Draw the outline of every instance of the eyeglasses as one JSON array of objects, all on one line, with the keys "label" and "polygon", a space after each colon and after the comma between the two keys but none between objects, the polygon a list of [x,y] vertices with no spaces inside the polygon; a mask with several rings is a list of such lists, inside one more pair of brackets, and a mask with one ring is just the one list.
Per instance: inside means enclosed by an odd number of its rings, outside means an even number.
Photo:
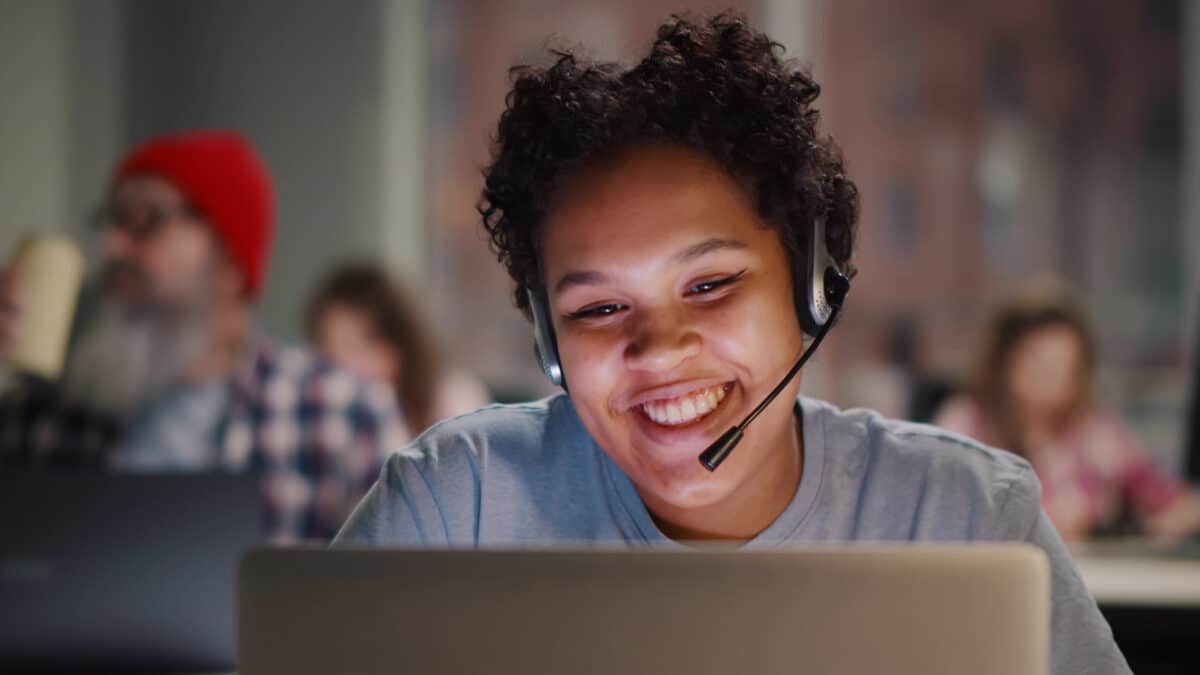
[{"label": "eyeglasses", "polygon": [[155,237],[166,223],[179,219],[188,220],[198,218],[198,213],[193,209],[186,206],[164,207],[156,205],[137,205],[132,207],[116,204],[106,204],[97,208],[92,217],[90,223],[93,229],[100,231],[111,229],[120,230],[136,241],[147,241]]}]

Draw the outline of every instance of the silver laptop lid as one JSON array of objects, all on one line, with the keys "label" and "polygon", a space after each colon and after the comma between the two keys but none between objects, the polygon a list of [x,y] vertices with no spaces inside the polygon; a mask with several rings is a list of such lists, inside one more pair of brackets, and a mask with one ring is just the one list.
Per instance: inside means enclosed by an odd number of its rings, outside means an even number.
[{"label": "silver laptop lid", "polygon": [[978,546],[829,548],[788,552],[508,551],[504,552],[259,550],[244,559],[239,572],[239,672],[243,675],[294,675],[306,673],[624,673],[687,674],[882,672],[904,675],[953,673],[1037,675],[1048,670],[1049,568],[1041,551],[1025,545]]}]

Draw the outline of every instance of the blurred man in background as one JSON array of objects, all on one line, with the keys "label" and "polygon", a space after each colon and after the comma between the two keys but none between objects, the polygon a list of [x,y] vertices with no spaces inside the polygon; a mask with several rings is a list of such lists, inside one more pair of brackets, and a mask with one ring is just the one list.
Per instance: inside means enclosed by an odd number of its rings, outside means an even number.
[{"label": "blurred man in background", "polygon": [[[394,398],[385,386],[370,390],[350,375],[317,364],[307,352],[277,345],[254,328],[252,306],[264,282],[274,225],[274,194],[270,175],[249,142],[233,133],[201,132],[156,138],[133,150],[115,169],[107,205],[100,210],[102,265],[94,300],[81,308],[82,319],[61,380],[56,386],[26,386],[7,393],[0,409],[0,464],[12,468],[74,466],[136,471],[237,471],[261,475],[269,535],[277,539],[330,537],[377,474],[382,457],[408,438]],[[7,269],[0,279],[0,349],[7,349],[20,328],[21,292]]]}]

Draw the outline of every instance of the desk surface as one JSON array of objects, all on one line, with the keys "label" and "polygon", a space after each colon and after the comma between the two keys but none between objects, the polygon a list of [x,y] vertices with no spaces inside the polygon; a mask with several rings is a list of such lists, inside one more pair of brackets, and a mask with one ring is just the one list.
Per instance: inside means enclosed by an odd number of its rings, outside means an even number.
[{"label": "desk surface", "polygon": [[1173,548],[1142,542],[1095,543],[1074,548],[1072,554],[1085,583],[1100,605],[1200,608],[1200,549],[1194,546]]}]

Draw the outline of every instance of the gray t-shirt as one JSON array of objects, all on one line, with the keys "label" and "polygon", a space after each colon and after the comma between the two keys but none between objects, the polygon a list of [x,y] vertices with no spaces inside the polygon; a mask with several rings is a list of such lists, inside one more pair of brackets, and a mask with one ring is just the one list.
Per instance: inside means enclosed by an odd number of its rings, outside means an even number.
[{"label": "gray t-shirt", "polygon": [[[802,415],[804,459],[802,479],[788,508],[745,548],[760,549],[817,542],[1024,541],[1042,548],[1049,557],[1052,575],[1052,673],[1129,673],[1129,669],[1055,530],[1040,509],[1040,485],[1029,464],[1013,455],[987,448],[966,438],[933,427],[888,420],[866,410],[841,411],[825,403],[801,397],[798,402]],[[619,543],[631,546],[680,546],[658,530],[629,479],[589,437],[567,396],[560,395],[529,404],[492,406],[436,425],[387,462],[379,479],[336,537],[334,546],[525,547],[588,543]]]}]

